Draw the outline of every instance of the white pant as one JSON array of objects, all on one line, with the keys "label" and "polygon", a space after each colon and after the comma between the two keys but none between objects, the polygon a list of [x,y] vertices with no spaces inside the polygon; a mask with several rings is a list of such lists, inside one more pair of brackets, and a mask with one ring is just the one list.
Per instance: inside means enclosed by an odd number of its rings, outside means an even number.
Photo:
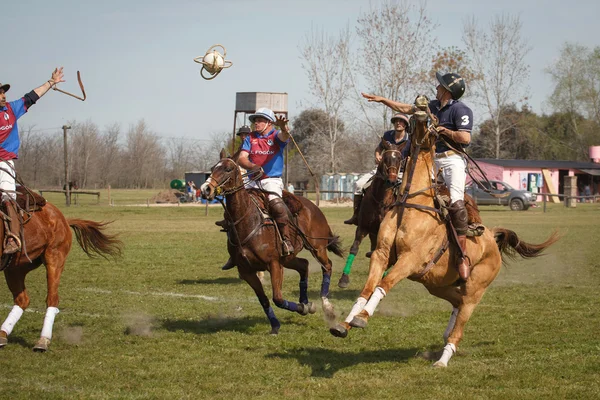
[{"label": "white pant", "polygon": [[363,189],[366,183],[376,174],[377,170],[378,169],[373,169],[373,170],[361,176],[355,183],[355,190],[354,194],[357,195],[362,195],[363,193]]},{"label": "white pant", "polygon": [[0,161],[0,187],[3,191],[7,191],[9,193],[3,192],[2,196],[2,200],[8,199],[9,195],[12,199],[16,199],[16,187],[15,178],[16,172],[14,169],[14,161],[12,160]]},{"label": "white pant", "polygon": [[448,157],[435,159],[436,173],[441,169],[442,171],[442,176],[450,192],[451,204],[460,200],[464,200],[464,193],[467,173],[466,169],[467,165],[466,161],[462,156],[455,154]]},{"label": "white pant", "polygon": [[284,186],[281,178],[266,178],[261,180],[255,181],[251,181],[246,184],[246,188],[255,188],[260,189],[264,191],[277,193],[277,195],[269,193],[268,196],[268,200],[270,201],[277,198],[281,198]]}]

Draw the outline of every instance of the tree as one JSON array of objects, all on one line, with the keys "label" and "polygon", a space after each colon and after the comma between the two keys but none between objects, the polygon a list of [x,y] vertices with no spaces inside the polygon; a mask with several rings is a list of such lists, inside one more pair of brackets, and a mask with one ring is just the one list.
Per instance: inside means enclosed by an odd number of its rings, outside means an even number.
[{"label": "tree", "polygon": [[97,166],[100,143],[101,142],[98,127],[90,120],[83,123],[78,123],[74,121],[70,123],[72,128],[69,132],[70,143],[69,150],[69,155],[70,159],[69,166],[71,171],[70,175],[73,180],[78,182],[80,187],[84,188],[87,186],[89,178],[95,179],[94,173],[98,170]]},{"label": "tree", "polygon": [[125,149],[124,153],[127,175],[124,179],[127,185],[136,188],[147,188],[151,186],[157,178],[162,180],[164,176],[160,176],[157,172],[164,172],[164,150],[160,144],[159,139],[156,134],[150,131],[143,119],[135,125],[130,127],[127,133]]},{"label": "tree", "polygon": [[[428,17],[425,5],[415,6],[408,2],[385,2],[378,8],[372,8],[358,18],[357,34],[360,40],[358,68],[365,80],[369,92],[397,101],[408,102],[426,89],[426,75],[430,68],[435,45],[435,38],[432,33],[436,26]],[[360,99],[359,104],[363,111],[368,125],[376,137],[380,136],[383,127],[387,126],[392,111],[387,107],[377,106],[379,118],[372,120],[364,100]]]},{"label": "tree", "polygon": [[311,93],[328,117],[318,139],[320,148],[328,149],[327,158],[319,161],[326,161],[328,165],[327,171],[335,173],[339,163],[337,151],[339,142],[343,134],[343,130],[339,122],[344,106],[344,102],[350,94],[352,79],[350,75],[350,33],[348,27],[341,32],[339,38],[334,38],[314,28],[306,37],[304,44],[300,47],[303,68],[308,75]]},{"label": "tree", "polygon": [[466,21],[463,28],[463,40],[472,63],[474,73],[483,79],[476,80],[467,84],[475,98],[480,101],[490,118],[493,125],[494,151],[494,158],[500,158],[502,147],[502,134],[512,127],[502,125],[503,111],[512,104],[527,100],[524,83],[529,76],[529,67],[525,62],[525,57],[531,48],[521,36],[522,25],[519,17],[504,15],[493,17],[488,32],[478,27],[474,16]]}]

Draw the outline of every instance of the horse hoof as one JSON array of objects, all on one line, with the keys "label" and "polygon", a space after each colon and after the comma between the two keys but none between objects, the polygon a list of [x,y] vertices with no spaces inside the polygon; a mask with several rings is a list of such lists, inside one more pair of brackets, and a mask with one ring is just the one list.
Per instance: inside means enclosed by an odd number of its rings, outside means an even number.
[{"label": "horse hoof", "polygon": [[370,251],[366,253],[365,256],[367,258],[371,258],[371,257],[373,253],[373,251]]},{"label": "horse hoof", "polygon": [[435,368],[446,368],[447,366],[448,365],[440,361],[438,361],[433,364],[434,369]]},{"label": "horse hoof", "polygon": [[41,337],[33,349],[34,352],[46,352],[51,342],[51,340],[45,337]]},{"label": "horse hoof", "polygon": [[272,327],[272,328],[269,334],[272,335],[278,335],[279,329],[279,327]]},{"label": "horse hoof", "polygon": [[348,334],[348,330],[342,325],[341,324],[337,324],[337,325],[331,328],[330,327],[330,332],[333,336],[341,338],[346,338]]},{"label": "horse hoof", "polygon": [[311,314],[315,314],[317,309],[316,303],[310,302],[309,303],[304,306],[307,306],[308,308],[308,312]]},{"label": "horse hoof", "polygon": [[346,288],[348,287],[350,282],[349,275],[343,273],[340,279],[339,278],[338,287],[341,288]]},{"label": "horse hoof", "polygon": [[8,339],[6,337],[0,336],[0,348],[2,348],[8,344]]},{"label": "horse hoof", "polygon": [[355,316],[350,323],[350,326],[357,328],[364,328],[367,326],[367,322],[368,322],[365,318],[357,316]]}]

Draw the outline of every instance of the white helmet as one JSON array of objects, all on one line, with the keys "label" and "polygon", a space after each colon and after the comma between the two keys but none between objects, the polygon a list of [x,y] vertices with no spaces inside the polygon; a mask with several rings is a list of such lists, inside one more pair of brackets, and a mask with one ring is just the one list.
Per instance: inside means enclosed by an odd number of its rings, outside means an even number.
[{"label": "white helmet", "polygon": [[267,108],[260,108],[253,114],[251,114],[248,118],[253,124],[256,117],[261,117],[266,119],[273,123],[276,121],[275,116],[273,111]]}]

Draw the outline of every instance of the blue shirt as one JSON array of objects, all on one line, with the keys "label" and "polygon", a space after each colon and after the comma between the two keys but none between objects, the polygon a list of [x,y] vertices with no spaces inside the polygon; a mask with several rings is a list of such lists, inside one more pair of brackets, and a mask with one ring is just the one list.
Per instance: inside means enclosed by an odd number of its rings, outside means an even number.
[{"label": "blue shirt", "polygon": [[[439,125],[448,129],[455,131],[465,131],[471,133],[473,125],[473,113],[471,109],[463,103],[457,100],[450,100],[441,110],[440,107],[441,104],[439,100],[432,100],[429,104],[429,109],[439,120]],[[438,139],[436,142],[436,153],[441,153],[450,150],[442,139]],[[456,143],[457,146],[464,148],[468,146],[464,144]]]},{"label": "blue shirt", "polygon": [[249,158],[251,162],[262,167],[264,171],[263,179],[268,178],[281,177],[283,170],[284,163],[283,150],[287,143],[280,140],[278,136],[279,131],[272,129],[271,131],[263,135],[255,131],[248,135],[244,141],[241,150],[249,153]]},{"label": "blue shirt", "polygon": [[0,109],[0,157],[6,160],[10,160],[18,158],[18,151],[20,143],[17,120],[28,111],[25,102],[25,98],[18,99],[20,100],[8,102],[6,106]]}]

